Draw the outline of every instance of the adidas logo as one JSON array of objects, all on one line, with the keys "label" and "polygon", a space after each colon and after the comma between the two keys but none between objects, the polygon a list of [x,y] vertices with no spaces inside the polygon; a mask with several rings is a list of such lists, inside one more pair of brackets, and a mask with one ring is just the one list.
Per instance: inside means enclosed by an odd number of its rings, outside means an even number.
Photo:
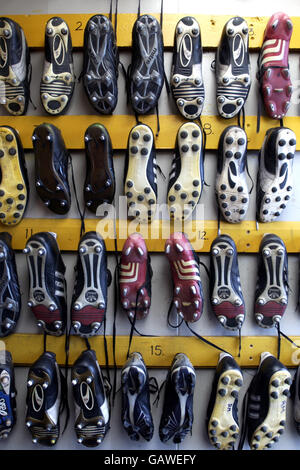
[{"label": "adidas logo", "polygon": [[154,47],[148,57],[145,61],[145,62],[148,66],[149,64],[155,55],[157,51],[157,49],[158,48]]}]

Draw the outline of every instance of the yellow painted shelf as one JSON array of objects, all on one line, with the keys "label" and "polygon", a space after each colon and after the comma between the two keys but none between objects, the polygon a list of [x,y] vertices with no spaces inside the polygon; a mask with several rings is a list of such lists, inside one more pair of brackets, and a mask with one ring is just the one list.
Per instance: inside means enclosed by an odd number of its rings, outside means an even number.
[{"label": "yellow painted shelf", "polygon": [[[173,231],[184,231],[188,236],[195,250],[199,252],[209,252],[211,243],[217,235],[217,221],[209,220],[196,220],[180,225],[169,225],[168,221],[155,220],[151,224],[142,226],[126,220],[116,220],[116,226],[118,251],[122,250],[123,245],[129,234],[139,231],[145,239],[149,252],[163,252],[166,240]],[[234,239],[239,252],[252,253],[257,253],[264,233],[275,233],[285,241],[287,251],[291,253],[300,253],[300,222],[280,222],[260,224],[256,227],[255,221],[245,221],[239,224],[232,224],[221,222],[220,229],[222,234],[228,234]],[[52,219],[24,218],[18,225],[8,228],[3,225],[3,230],[7,230],[13,235],[13,249],[22,250],[25,246],[27,239],[34,233],[42,231],[54,231],[57,235],[57,240],[61,251],[73,251],[77,250],[80,234],[80,219]],[[114,230],[114,220],[86,219],[85,224],[86,231],[97,230],[105,240],[107,251],[115,251]]]},{"label": "yellow painted shelf", "polygon": [[[166,368],[170,366],[175,354],[179,352],[186,353],[195,367],[200,368],[216,367],[220,351],[194,337],[186,336],[167,336],[147,337],[133,336],[131,351],[140,351],[148,367],[159,368]],[[241,354],[238,358],[239,342],[238,336],[206,336],[205,338],[233,355],[241,367],[258,367],[261,352],[268,351],[277,357],[277,337],[271,336],[255,336],[242,337]],[[3,339],[4,344],[0,344],[0,349],[7,348],[12,354],[14,363],[18,366],[29,366],[43,353],[43,335],[37,334],[15,334]],[[296,367],[300,362],[300,349],[282,338],[280,360],[288,367]],[[56,353],[58,364],[65,365],[65,337],[59,337],[47,336],[47,349]],[[128,336],[116,336],[116,363],[119,368],[125,364],[128,345]],[[69,362],[71,366],[86,346],[85,342],[82,338],[75,336],[70,336]],[[100,365],[105,365],[104,344],[103,335],[90,338],[90,347],[96,351]],[[107,336],[109,367],[113,366],[112,336]],[[299,347],[300,343],[300,336],[290,337]]]},{"label": "yellow painted shelf", "polygon": [[[97,122],[102,123],[107,129],[111,137],[113,148],[123,150],[127,148],[127,143],[129,132],[136,123],[134,115],[114,115],[110,116],[98,115],[82,115],[46,116],[31,116],[0,116],[0,125],[8,125],[13,127],[18,130],[23,145],[25,149],[32,149],[32,141],[31,139],[35,126],[45,122],[52,123],[60,129],[64,138],[67,148],[71,150],[84,149],[84,134],[88,126]],[[176,137],[179,127],[186,121],[178,115],[160,115],[160,125],[161,129],[159,135],[155,141],[156,149],[163,150],[169,150],[174,149],[175,145]],[[222,132],[228,125],[237,125],[237,119],[223,119],[218,116],[208,116],[202,116],[202,122],[206,132],[207,138],[206,148],[210,150],[217,150],[219,139]],[[256,150],[261,148],[266,131],[270,128],[279,126],[279,122],[266,117],[261,118],[260,132],[256,133],[256,116],[247,116],[245,129],[248,137],[248,150]],[[297,137],[297,145],[296,150],[300,150],[300,116],[294,117],[288,116],[284,118],[284,125],[293,129]],[[151,115],[139,117],[142,122],[149,125],[155,134],[157,125],[156,115]]]},{"label": "yellow painted shelf", "polygon": [[[186,14],[164,14],[163,19],[163,28],[164,44],[165,48],[172,48],[174,40],[174,32],[177,23],[182,17],[192,15],[198,20],[201,29],[202,43],[204,49],[212,49],[217,47],[219,43],[223,28],[228,19],[236,15],[234,11],[232,15],[194,15],[191,11]],[[28,43],[31,48],[40,48],[44,47],[44,41],[45,27],[46,23],[54,14],[21,15],[8,15],[20,24],[24,30]],[[80,48],[83,46],[83,37],[85,25],[93,13],[87,14],[60,14],[68,24],[71,32],[72,37],[73,47]],[[117,20],[117,43],[120,48],[127,48],[131,46],[132,27],[137,17],[137,14],[119,13]],[[264,31],[266,25],[270,17],[244,17],[248,23],[249,29],[249,48],[256,49],[260,48],[262,44]],[[300,46],[300,17],[291,17],[294,27],[293,33],[290,44],[290,48],[294,50],[299,50]],[[159,20],[160,14],[154,14],[154,16]],[[151,13],[143,9],[142,13]]]}]

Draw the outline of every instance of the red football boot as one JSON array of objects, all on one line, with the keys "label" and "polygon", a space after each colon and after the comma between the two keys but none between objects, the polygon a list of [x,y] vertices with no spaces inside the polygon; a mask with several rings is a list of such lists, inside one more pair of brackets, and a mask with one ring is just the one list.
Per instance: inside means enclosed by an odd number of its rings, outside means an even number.
[{"label": "red football boot", "polygon": [[138,233],[134,233],[128,237],[123,247],[120,263],[119,279],[120,299],[123,308],[130,319],[143,319],[148,315],[151,302],[151,285],[152,271],[146,245],[142,236]]},{"label": "red football boot", "polygon": [[271,118],[282,119],[285,115],[289,107],[292,93],[292,85],[290,77],[288,57],[289,49],[289,44],[293,29],[293,25],[291,20],[287,14],[280,12],[274,14],[270,19],[265,30],[262,48],[259,55],[258,64],[259,67],[258,78],[260,82],[260,87],[266,111]]},{"label": "red football boot", "polygon": [[203,297],[202,286],[200,277],[199,264],[198,258],[185,234],[177,232],[172,234],[165,244],[165,252],[168,258],[170,265],[174,288],[173,301],[179,316],[188,322],[194,322],[200,319],[203,309]]}]

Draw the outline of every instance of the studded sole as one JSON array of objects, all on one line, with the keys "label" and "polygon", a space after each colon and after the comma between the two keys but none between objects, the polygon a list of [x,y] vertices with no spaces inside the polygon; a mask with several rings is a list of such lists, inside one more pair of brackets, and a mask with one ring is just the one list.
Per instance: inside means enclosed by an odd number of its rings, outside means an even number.
[{"label": "studded sole", "polygon": [[173,237],[166,241],[165,252],[170,264],[172,278],[174,287],[173,296],[173,301],[177,314],[186,321],[191,322],[199,321],[203,311],[203,298],[199,266],[195,258],[190,245],[184,238],[180,239]]},{"label": "studded sole", "polygon": [[131,320],[132,320],[136,314],[136,319],[144,319],[149,313],[151,302],[150,294],[145,286],[147,273],[147,259],[148,255],[146,246],[143,240],[139,239],[137,242],[128,240],[126,246],[123,248],[121,260],[119,280],[120,286],[120,301],[123,309]]},{"label": "studded sole", "polygon": [[200,32],[200,28],[198,23],[194,18],[188,17],[179,21],[176,27],[174,48],[175,50],[175,63],[172,68],[171,85],[173,96],[180,112],[186,119],[196,119],[201,115],[203,108],[205,95],[203,82],[202,69],[202,54]]},{"label": "studded sole", "polygon": [[230,243],[223,237],[219,242],[214,244],[211,250],[211,257],[214,268],[214,276],[215,282],[211,294],[211,300],[212,308],[219,322],[227,329],[235,330],[241,327],[244,321],[245,315],[245,309],[240,284],[234,288],[232,284],[232,274],[234,258],[237,256],[235,251]]},{"label": "studded sole", "polygon": [[2,177],[0,187],[0,220],[3,225],[16,225],[21,221],[24,215],[27,204],[28,197],[28,193],[24,177],[22,171],[20,161],[23,157],[20,153],[19,140],[15,131],[11,128],[3,126],[4,127],[0,127],[0,164]]},{"label": "studded sole", "polygon": [[280,13],[276,13],[270,19],[267,25],[264,35],[264,40],[259,59],[259,65],[261,72],[260,83],[261,91],[266,111],[271,118],[282,119],[285,115],[290,105],[293,90],[288,63],[289,44],[292,33],[293,27],[291,20],[286,14]]},{"label": "studded sole", "polygon": [[80,366],[80,367],[72,369],[72,377],[73,393],[75,405],[75,430],[77,437],[78,443],[82,444],[89,447],[93,447],[99,445],[105,437],[107,431],[109,419],[109,409],[106,397],[102,404],[98,403],[95,380],[88,367]]},{"label": "studded sole", "polygon": [[279,323],[287,307],[288,301],[288,296],[286,288],[283,281],[284,275],[286,251],[282,244],[275,240],[271,240],[270,242],[264,245],[261,255],[263,259],[264,266],[266,274],[266,279],[264,291],[260,293],[255,302],[255,319],[259,326],[266,328],[270,328]]},{"label": "studded sole", "polygon": [[[24,51],[24,55],[22,55],[21,63],[16,65],[10,65],[10,59],[11,49],[13,46],[11,39],[13,34],[12,25],[2,17],[2,23],[0,27],[0,39],[2,44],[2,48],[6,52],[5,63],[3,70],[5,70],[5,74],[0,76],[0,80],[4,87],[0,91],[0,102],[11,115],[22,115],[26,112],[28,104],[28,94],[26,84],[27,79],[25,75],[29,60],[29,54],[25,36],[23,30],[21,30],[22,44],[22,50]],[[20,80],[20,70],[24,70],[24,75],[23,80]]]},{"label": "studded sole", "polygon": [[238,397],[240,389],[243,383],[242,373],[235,369],[231,369],[224,372],[220,377],[218,382],[216,399],[213,410],[210,417],[208,425],[208,434],[211,444],[221,450],[232,450],[239,436],[239,427],[233,416],[233,406],[235,401]]},{"label": "studded sole", "polygon": [[254,450],[258,450],[267,449],[271,447],[279,440],[280,436],[284,431],[286,416],[286,411],[287,399],[289,395],[289,391],[291,382],[291,376],[289,372],[281,370],[274,373],[270,379],[268,392],[269,396],[269,406],[267,415],[263,421],[254,432],[249,442],[250,448]]},{"label": "studded sole", "polygon": [[[217,69],[217,106],[219,114],[225,118],[231,118],[237,115],[242,108],[247,98],[250,87],[250,79],[248,59],[248,26],[245,20],[239,17],[235,17],[228,21],[226,25],[226,35],[229,42],[230,66],[225,69],[221,63]],[[242,54],[242,60],[239,59]]]},{"label": "studded sole", "polygon": [[83,193],[86,206],[91,211],[96,213],[99,206],[104,203],[112,203],[114,198],[115,190],[115,177],[111,167],[113,164],[113,155],[111,140],[109,134],[103,125],[97,124],[92,124],[87,130],[85,134],[86,163],[87,169],[84,189]]},{"label": "studded sole", "polygon": [[46,206],[52,211],[61,215],[65,214],[69,211],[71,203],[71,197],[68,189],[65,183],[58,174],[54,166],[53,155],[54,139],[57,138],[48,126],[40,126],[36,128],[32,137],[35,157],[35,167],[36,189],[39,196]]},{"label": "studded sole", "polygon": [[[59,433],[58,412],[59,406],[53,407],[55,409],[49,412],[46,408],[46,400],[45,395],[47,392],[47,388],[50,386],[51,382],[50,376],[44,371],[39,368],[37,370],[31,369],[29,373],[27,385],[28,389],[28,406],[26,414],[26,425],[31,433],[33,442],[35,443],[51,445],[55,445],[59,437]],[[59,373],[58,366],[56,363],[56,373],[59,381]],[[58,393],[60,393],[60,383],[58,389]]]},{"label": "studded sole", "polygon": [[245,163],[247,148],[247,137],[245,131],[241,128],[237,126],[230,126],[227,131],[221,136],[222,142],[222,154],[217,158],[222,158],[223,164],[221,172],[217,174],[215,189],[218,205],[222,215],[227,222],[234,223],[239,223],[244,219],[249,205],[249,195],[245,172]]},{"label": "studded sole", "polygon": [[[151,150],[153,146],[153,134],[150,128],[145,125],[141,124],[134,127],[129,135],[128,150],[128,166],[125,183],[124,191],[127,198],[128,216],[136,218],[139,221],[144,223],[153,218],[155,211],[151,207],[156,205],[157,198],[156,194],[151,185],[147,175],[147,169],[151,155]],[[154,179],[156,180],[156,174],[155,161],[153,158]]]},{"label": "studded sole", "polygon": [[[113,33],[113,28],[111,22],[103,15],[96,15],[89,19],[86,27],[85,36],[85,50],[87,55],[86,60],[87,64],[84,73],[83,81],[85,90],[89,100],[96,111],[102,114],[112,114],[117,105],[118,95],[117,81],[118,73],[118,61],[117,56],[112,60],[111,52],[107,50],[109,42],[116,42],[111,40]],[[111,48],[115,47],[112,43]]]},{"label": "studded sole", "polygon": [[[203,187],[203,143],[201,130],[197,124],[193,123],[185,123],[180,128],[177,137],[177,143],[179,151],[181,167],[179,175],[173,183],[168,192],[168,201],[170,216],[177,220],[185,219],[190,217],[200,199]],[[170,180],[176,172],[175,162],[174,162],[172,171],[170,175]]]},{"label": "studded sole", "polygon": [[73,67],[70,32],[68,26],[64,20],[58,17],[53,17],[47,23],[45,37],[45,48],[48,52],[50,59],[50,63],[45,59],[41,86],[40,84],[41,101],[45,110],[52,115],[57,115],[66,111],[72,97],[75,83],[75,77]]},{"label": "studded sole", "polygon": [[95,335],[101,326],[105,316],[106,310],[106,300],[101,288],[100,279],[100,273],[103,256],[103,248],[99,242],[92,238],[90,239],[86,238],[79,246],[79,253],[81,265],[83,270],[84,286],[78,297],[72,301],[71,318],[73,328],[76,333],[83,337]]},{"label": "studded sole", "polygon": [[[47,261],[47,248],[40,242],[35,240],[31,242],[28,242],[24,251],[26,254],[30,280],[29,295],[28,305],[37,319],[37,325],[42,328],[48,333],[52,335],[58,336],[62,335],[65,327],[65,323],[62,317],[62,313],[54,298],[49,293],[45,280],[45,268]],[[65,295],[64,290],[58,295]],[[63,278],[60,281],[64,287],[64,284]],[[56,278],[59,273],[55,273]]]},{"label": "studded sole", "polygon": [[137,114],[146,114],[154,108],[159,98],[164,82],[163,56],[159,57],[163,50],[163,44],[160,35],[160,26],[156,18],[149,15],[142,15],[136,22],[134,28],[134,34],[139,37],[133,43],[133,48],[135,56],[135,63],[131,70],[131,79],[130,90],[132,106],[134,110]]},{"label": "studded sole", "polygon": [[293,193],[293,161],[296,149],[296,137],[294,131],[284,128],[274,130],[278,133],[276,147],[276,155],[273,156],[277,159],[277,168],[276,175],[272,175],[268,172],[264,170],[265,166],[263,161],[264,159],[264,143],[260,159],[259,181],[258,185],[260,190],[264,195],[258,207],[258,217],[261,222],[271,222],[281,215]]}]

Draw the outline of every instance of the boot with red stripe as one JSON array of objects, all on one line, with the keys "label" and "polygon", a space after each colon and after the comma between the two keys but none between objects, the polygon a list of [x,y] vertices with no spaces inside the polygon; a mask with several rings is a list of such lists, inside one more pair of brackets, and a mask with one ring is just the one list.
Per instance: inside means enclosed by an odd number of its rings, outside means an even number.
[{"label": "boot with red stripe", "polygon": [[39,232],[30,237],[23,252],[26,254],[29,274],[29,294],[28,305],[37,319],[37,325],[43,328],[45,332],[51,335],[59,336],[63,334],[66,326],[67,314],[65,267],[56,239],[56,234],[49,232]]},{"label": "boot with red stripe", "polygon": [[130,320],[137,319],[143,319],[148,315],[151,302],[151,286],[152,270],[150,260],[145,242],[142,236],[138,233],[134,233],[129,236],[124,244],[121,256],[119,272],[119,278],[120,300],[123,309],[127,314]]},{"label": "boot with red stripe", "polygon": [[265,108],[267,113],[271,118],[282,119],[285,115],[289,107],[292,93],[292,85],[290,77],[288,54],[289,54],[289,45],[293,29],[293,25],[291,20],[287,14],[278,11],[271,17],[266,27],[264,35],[263,43],[258,60],[258,77]]},{"label": "boot with red stripe", "polygon": [[212,309],[218,320],[226,329],[235,330],[240,329],[244,321],[245,315],[245,304],[241,288],[236,245],[230,236],[226,235],[221,235],[212,242],[210,253],[210,297]]},{"label": "boot with red stripe", "polygon": [[165,252],[169,261],[174,288],[173,301],[177,314],[187,322],[194,322],[200,319],[203,309],[203,298],[202,285],[200,277],[199,263],[199,259],[186,235],[183,233],[177,232],[172,234],[165,244]]},{"label": "boot with red stripe", "polygon": [[84,234],[79,242],[78,251],[77,263],[75,267],[76,276],[71,308],[71,320],[73,329],[75,333],[83,337],[88,337],[97,333],[103,322],[106,314],[107,304],[107,288],[111,280],[111,276],[110,272],[107,268],[107,256],[105,243],[100,234],[94,231],[91,231]]},{"label": "boot with red stripe", "polygon": [[286,248],[284,243],[276,234],[265,234],[260,245],[260,259],[258,269],[258,277],[255,298],[255,308],[254,312],[256,321],[262,328],[270,328],[279,324],[286,310],[288,302],[288,261]]}]

